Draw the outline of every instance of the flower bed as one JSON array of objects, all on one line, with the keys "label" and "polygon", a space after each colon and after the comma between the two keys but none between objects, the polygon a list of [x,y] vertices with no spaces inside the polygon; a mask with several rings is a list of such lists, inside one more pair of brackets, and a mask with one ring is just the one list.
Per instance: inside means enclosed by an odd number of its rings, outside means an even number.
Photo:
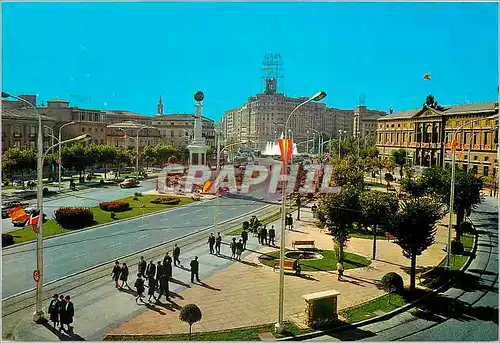
[{"label": "flower bed", "polygon": [[130,205],[128,202],[116,201],[113,201],[109,202],[103,202],[99,203],[99,206],[101,210],[111,212],[123,212],[129,210],[130,210]]},{"label": "flower bed", "polygon": [[151,203],[156,204],[171,205],[175,205],[180,203],[180,198],[174,197],[160,197],[151,201]]},{"label": "flower bed", "polygon": [[66,229],[79,229],[93,225],[93,214],[90,208],[78,207],[61,207],[56,210],[54,214],[55,219],[60,226]]}]

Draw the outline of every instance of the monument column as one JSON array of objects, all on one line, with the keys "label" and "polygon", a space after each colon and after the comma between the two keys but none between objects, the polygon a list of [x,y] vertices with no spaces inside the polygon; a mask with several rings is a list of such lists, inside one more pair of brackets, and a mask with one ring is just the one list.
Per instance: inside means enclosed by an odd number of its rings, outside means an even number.
[{"label": "monument column", "polygon": [[202,134],[202,102],[204,98],[203,92],[199,91],[193,96],[196,102],[195,106],[196,110],[194,125],[194,133],[193,140],[188,147],[190,154],[190,164],[201,165],[206,165],[206,153],[209,147],[207,146],[206,141]]}]

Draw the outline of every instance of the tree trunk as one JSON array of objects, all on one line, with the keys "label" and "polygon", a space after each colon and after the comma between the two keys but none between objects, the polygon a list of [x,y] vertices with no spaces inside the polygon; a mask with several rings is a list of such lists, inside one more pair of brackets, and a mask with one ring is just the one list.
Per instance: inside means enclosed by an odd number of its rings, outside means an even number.
[{"label": "tree trunk", "polygon": [[463,223],[465,215],[465,210],[464,208],[460,208],[457,212],[457,216],[456,229],[455,227],[456,233],[456,239],[459,243],[461,240],[462,233],[461,230],[461,224]]},{"label": "tree trunk", "polygon": [[401,180],[403,177],[403,165],[400,166],[400,172],[399,170]]},{"label": "tree trunk", "polygon": [[190,342],[191,338],[192,328],[192,324],[190,324],[189,327],[189,332],[188,339]]},{"label": "tree trunk", "polygon": [[376,248],[377,232],[377,225],[374,225],[373,230],[373,253],[372,260],[375,260],[376,258]]},{"label": "tree trunk", "polygon": [[415,282],[416,276],[416,255],[414,254],[412,254],[411,259],[410,279],[410,291],[414,291],[416,286]]},{"label": "tree trunk", "polygon": [[343,262],[344,252],[344,246],[343,242],[339,244],[339,262]]}]

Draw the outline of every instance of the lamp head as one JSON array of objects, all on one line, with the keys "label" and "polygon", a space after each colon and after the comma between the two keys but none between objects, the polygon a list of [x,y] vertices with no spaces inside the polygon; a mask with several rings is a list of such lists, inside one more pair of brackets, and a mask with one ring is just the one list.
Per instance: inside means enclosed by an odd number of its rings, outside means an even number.
[{"label": "lamp head", "polygon": [[326,97],[326,92],[322,91],[321,91],[317,93],[313,96],[311,98],[312,101],[319,101]]},{"label": "lamp head", "polygon": [[10,94],[5,92],[1,92],[1,97],[4,98],[10,98],[11,96]]}]

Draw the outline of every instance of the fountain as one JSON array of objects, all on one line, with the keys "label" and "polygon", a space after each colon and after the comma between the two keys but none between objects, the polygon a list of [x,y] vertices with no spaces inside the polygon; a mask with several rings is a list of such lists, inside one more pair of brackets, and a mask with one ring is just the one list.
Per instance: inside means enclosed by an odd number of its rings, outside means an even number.
[{"label": "fountain", "polygon": [[[262,153],[262,155],[269,156],[280,156],[281,154],[280,148],[278,143],[274,142],[268,142],[267,141],[265,150]],[[294,143],[293,146],[293,155],[298,155],[296,143]]]},{"label": "fountain", "polygon": [[315,252],[309,251],[289,251],[285,253],[285,257],[291,259],[311,260],[315,260],[322,259],[323,255],[320,254]]}]

